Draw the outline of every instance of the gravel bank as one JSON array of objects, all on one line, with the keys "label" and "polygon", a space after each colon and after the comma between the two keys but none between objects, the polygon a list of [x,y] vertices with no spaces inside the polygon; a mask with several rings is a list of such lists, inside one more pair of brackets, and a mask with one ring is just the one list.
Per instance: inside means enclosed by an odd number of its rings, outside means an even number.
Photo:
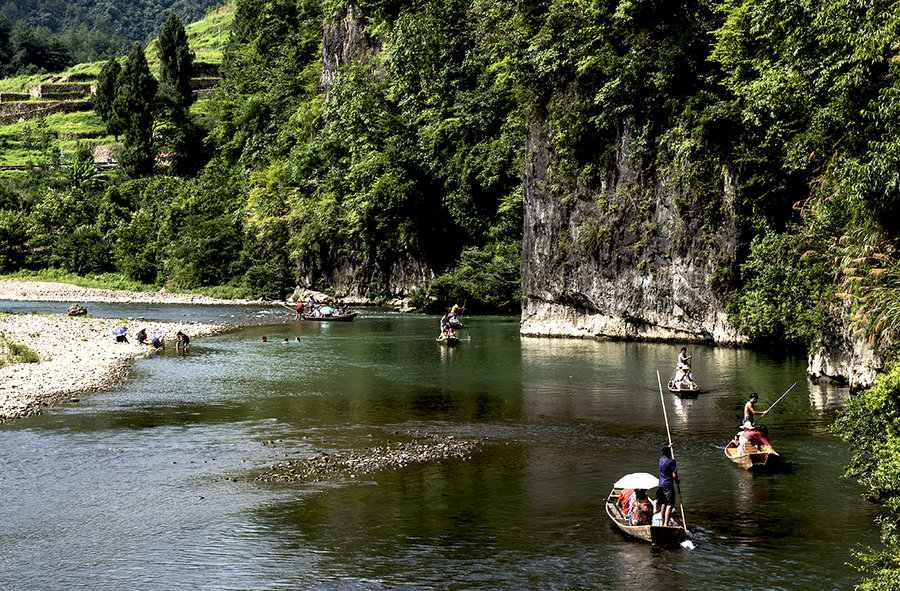
[{"label": "gravel bank", "polygon": [[[101,389],[116,383],[126,375],[130,361],[137,356],[152,354],[153,346],[136,344],[133,336],[143,326],[151,336],[160,329],[169,348],[174,348],[175,334],[179,330],[191,337],[206,335],[232,328],[227,324],[210,324],[187,322],[170,323],[38,314],[0,314],[0,331],[7,341],[26,345],[40,356],[40,363],[6,363],[0,366],[0,423],[38,413],[44,407],[57,403],[77,401],[77,394]],[[138,293],[115,290],[88,289],[72,285],[42,282],[2,280],[0,284],[0,300],[31,301],[185,304],[241,304],[260,303],[243,300],[221,300],[198,295],[157,292]],[[113,329],[124,324],[129,326],[130,343],[115,343],[112,334]]]},{"label": "gravel bank", "polygon": [[131,292],[127,291],[86,288],[68,284],[32,281],[0,280],[0,300],[25,301],[45,301],[78,303],[89,302],[167,304],[258,304],[264,302],[248,300],[224,300],[201,295],[160,292]]},{"label": "gravel bank", "polygon": [[259,482],[275,482],[316,481],[333,476],[348,476],[352,478],[365,474],[390,468],[400,468],[410,464],[433,462],[451,458],[468,459],[479,446],[479,441],[458,439],[453,436],[427,434],[414,437],[409,441],[389,441],[382,446],[342,452],[326,453],[314,458],[290,460],[276,464],[255,479]]},{"label": "gravel bank", "polygon": [[[0,331],[7,341],[26,345],[41,357],[38,363],[6,363],[0,366],[0,423],[38,413],[42,407],[57,403],[78,401],[74,394],[98,390],[114,384],[126,375],[129,362],[137,356],[151,354],[154,350],[153,346],[137,344],[133,338],[138,329],[132,328],[130,343],[116,343],[111,331],[123,324],[130,324],[127,320],[35,314],[14,315],[4,314],[0,316]],[[160,330],[168,347],[174,349],[175,333],[180,330],[191,338],[231,328],[224,324],[183,323],[145,323],[149,336]]]}]

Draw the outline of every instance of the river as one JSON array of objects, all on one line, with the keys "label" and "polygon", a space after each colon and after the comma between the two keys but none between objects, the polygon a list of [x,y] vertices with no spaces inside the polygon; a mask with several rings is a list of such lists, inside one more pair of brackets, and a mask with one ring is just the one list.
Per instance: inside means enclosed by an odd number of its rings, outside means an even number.
[{"label": "river", "polygon": [[[520,338],[517,317],[470,317],[455,349],[436,344],[437,317],[365,312],[351,323],[292,323],[286,310],[184,306],[87,305],[92,314],[117,317],[142,316],[151,328],[154,320],[251,321],[256,325],[194,340],[187,356],[170,351],[134,361],[129,379],[116,388],[81,396],[80,403],[48,409],[44,414],[0,426],[0,590],[88,589],[351,589],[599,589],[622,590],[851,590],[858,574],[851,565],[853,548],[879,542],[872,523],[879,509],[863,501],[859,486],[841,476],[850,455],[845,445],[827,432],[847,390],[808,384],[804,359],[729,348],[693,347],[695,378],[704,391],[692,401],[663,395],[676,450],[686,520],[695,548],[657,548],[627,539],[611,526],[602,507],[613,482],[628,471],[654,472],[666,433],[656,371],[666,380],[679,350],[674,345]],[[255,477],[279,461],[376,446],[418,432],[480,441],[472,456],[309,482],[259,483]],[[786,466],[776,474],[750,475],[726,461],[721,448],[734,435],[743,403],[751,391],[759,391],[763,410],[796,381],[797,385],[765,420]],[[7,303],[0,311],[53,310],[51,305]]]}]

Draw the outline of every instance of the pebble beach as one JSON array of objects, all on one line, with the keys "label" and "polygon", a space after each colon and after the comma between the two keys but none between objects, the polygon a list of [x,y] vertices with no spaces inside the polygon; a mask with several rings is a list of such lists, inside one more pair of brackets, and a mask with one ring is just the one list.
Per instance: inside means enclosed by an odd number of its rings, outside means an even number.
[{"label": "pebble beach", "polygon": [[[112,335],[112,330],[128,321],[92,317],[42,314],[0,314],[0,334],[5,342],[25,345],[39,356],[40,362],[8,362],[0,365],[0,423],[39,413],[43,407],[55,404],[77,402],[79,394],[109,387],[125,377],[132,358],[153,353],[154,347],[136,343],[132,332],[128,343],[116,343]],[[138,293],[113,290],[90,289],[64,284],[2,280],[0,284],[0,300],[37,301],[55,301],[85,304],[89,302],[195,304],[237,304],[250,302],[217,299],[189,294],[172,294],[161,292]],[[162,329],[167,348],[174,348],[176,332],[181,331],[192,339],[229,329],[232,325],[185,322],[155,322],[147,327],[150,335]]]}]

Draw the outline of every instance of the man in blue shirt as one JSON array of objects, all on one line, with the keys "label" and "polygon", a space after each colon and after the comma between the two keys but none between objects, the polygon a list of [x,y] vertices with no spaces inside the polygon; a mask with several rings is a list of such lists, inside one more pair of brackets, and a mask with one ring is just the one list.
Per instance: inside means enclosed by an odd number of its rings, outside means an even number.
[{"label": "man in blue shirt", "polygon": [[661,512],[662,524],[668,526],[671,510],[675,503],[675,495],[673,482],[679,482],[676,473],[676,462],[672,457],[672,453],[668,444],[662,447],[662,456],[659,461],[659,479],[657,497],[657,509]]}]

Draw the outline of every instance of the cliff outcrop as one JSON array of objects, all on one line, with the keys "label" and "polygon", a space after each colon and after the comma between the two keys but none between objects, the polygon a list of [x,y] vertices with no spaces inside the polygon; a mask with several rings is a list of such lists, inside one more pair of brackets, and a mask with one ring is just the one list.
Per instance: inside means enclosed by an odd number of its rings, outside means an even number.
[{"label": "cliff outcrop", "polygon": [[[358,256],[349,259],[340,254],[324,253],[324,258],[329,260],[324,270],[319,270],[314,274],[308,269],[299,269],[300,285],[305,288],[313,287],[315,276],[325,275],[324,279],[333,293],[344,300],[365,301],[378,297],[391,296],[405,297],[414,289],[421,286],[434,278],[435,274],[423,255],[412,250],[393,253],[391,258],[377,261]],[[320,77],[320,88],[328,99],[333,81],[342,67],[355,63],[368,63],[381,51],[382,41],[365,30],[365,16],[358,7],[351,5],[335,11],[324,25],[322,51],[322,71]]]},{"label": "cliff outcrop", "polygon": [[525,225],[523,239],[521,332],[525,335],[667,341],[696,341],[739,345],[747,340],[729,325],[724,299],[713,286],[713,276],[735,262],[741,238],[732,177],[723,174],[721,215],[715,226],[684,208],[681,171],[677,165],[652,182],[633,161],[628,130],[624,129],[616,147],[614,163],[592,179],[576,181],[561,194],[548,188],[559,185],[554,157],[545,131],[538,123],[528,134],[523,188]]},{"label": "cliff outcrop", "polygon": [[359,8],[352,5],[347,8],[340,9],[334,12],[324,26],[322,52],[322,72],[320,78],[320,87],[327,97],[330,93],[330,89],[337,72],[341,67],[358,62],[366,62],[373,56],[380,52],[382,44],[380,40],[369,34],[364,27],[364,18]]},{"label": "cliff outcrop", "polygon": [[815,381],[823,381],[849,385],[851,392],[868,388],[885,368],[885,358],[871,344],[862,331],[848,324],[847,318],[850,311],[845,303],[842,309],[836,310],[831,325],[831,333],[822,339],[822,343],[808,356],[807,375]]}]

